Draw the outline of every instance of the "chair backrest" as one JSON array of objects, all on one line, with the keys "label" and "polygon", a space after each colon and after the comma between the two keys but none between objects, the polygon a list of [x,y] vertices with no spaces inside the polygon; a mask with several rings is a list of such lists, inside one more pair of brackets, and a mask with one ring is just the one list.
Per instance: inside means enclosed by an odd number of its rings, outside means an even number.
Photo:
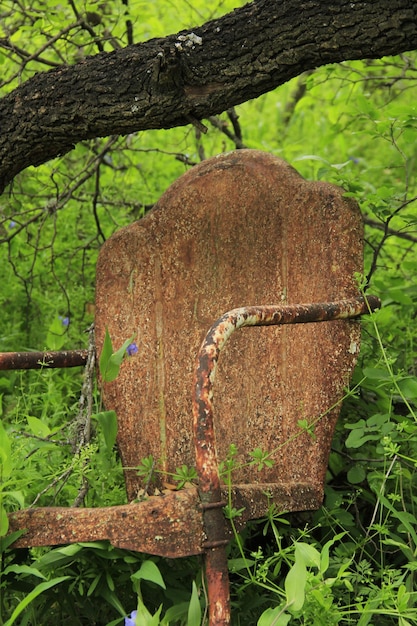
[{"label": "chair backrest", "polygon": [[[192,386],[196,355],[207,330],[218,317],[232,308],[248,305],[323,302],[355,297],[358,293],[353,274],[362,270],[362,222],[358,206],[334,185],[306,181],[287,163],[265,152],[241,150],[214,157],[194,167],[177,180],[144,218],[113,235],[101,249],[97,269],[96,302],[96,342],[100,353],[106,327],[116,348],[132,335],[139,351],[124,361],[117,380],[103,385],[105,407],[116,411],[118,418],[118,444],[125,471],[128,499],[134,499],[143,485],[134,468],[144,456],[153,455],[158,469],[173,473],[178,466],[195,464],[192,436]],[[224,459],[232,442],[238,447],[237,463],[243,466],[232,476],[235,484],[264,486],[278,484],[297,501],[292,508],[314,508],[320,504],[332,433],[339,411],[339,403],[359,352],[360,330],[357,321],[336,321],[331,323],[245,329],[234,334],[221,356],[215,384],[215,425],[219,459]],[[272,453],[275,466],[259,471],[247,465],[251,451],[257,447]],[[158,473],[159,485],[171,480]]]}]

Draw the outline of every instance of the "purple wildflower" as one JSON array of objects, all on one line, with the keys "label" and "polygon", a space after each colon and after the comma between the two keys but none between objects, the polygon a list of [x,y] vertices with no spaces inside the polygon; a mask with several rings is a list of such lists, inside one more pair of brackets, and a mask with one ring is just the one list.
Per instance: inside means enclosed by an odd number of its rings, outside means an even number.
[{"label": "purple wildflower", "polygon": [[8,225],[8,228],[11,229],[15,228],[17,226],[17,222],[16,222],[13,220],[11,220]]},{"label": "purple wildflower", "polygon": [[64,316],[58,316],[63,326],[68,327],[70,323],[70,318],[68,316],[62,317]]},{"label": "purple wildflower", "polygon": [[136,626],[136,621],[137,611],[135,610],[131,612],[130,616],[125,617],[125,626]]},{"label": "purple wildflower", "polygon": [[128,356],[132,356],[138,353],[138,347],[136,343],[134,342],[127,346],[126,351],[128,355]]}]

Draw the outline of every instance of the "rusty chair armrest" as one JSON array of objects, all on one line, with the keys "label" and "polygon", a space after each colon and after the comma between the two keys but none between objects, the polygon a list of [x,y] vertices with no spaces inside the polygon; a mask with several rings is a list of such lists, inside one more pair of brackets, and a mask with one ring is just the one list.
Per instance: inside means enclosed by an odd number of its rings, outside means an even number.
[{"label": "rusty chair armrest", "polygon": [[216,450],[213,421],[213,386],[219,355],[233,332],[239,328],[253,326],[266,326],[288,324],[300,324],[356,318],[380,308],[380,300],[374,296],[363,297],[359,295],[357,298],[330,302],[293,305],[273,305],[241,307],[226,312],[209,329],[198,353],[193,388],[193,421],[196,455],[196,463],[201,494],[210,494],[210,501],[214,503],[215,493],[219,498],[220,484],[217,465]]},{"label": "rusty chair armrest", "polygon": [[[221,316],[210,328],[202,344],[197,358],[193,389],[193,423],[195,451],[204,529],[206,540],[203,545],[205,552],[205,566],[209,597],[216,598],[216,603],[220,606],[229,606],[228,568],[226,554],[224,547],[228,540],[225,522],[218,464],[213,419],[213,387],[218,359],[221,351],[234,331],[245,326],[260,326],[317,322],[355,318],[379,308],[381,302],[375,297],[371,296],[333,302],[286,306],[252,306],[234,309]],[[215,607],[211,607],[211,612],[215,613]],[[230,623],[226,620],[220,623]]]}]

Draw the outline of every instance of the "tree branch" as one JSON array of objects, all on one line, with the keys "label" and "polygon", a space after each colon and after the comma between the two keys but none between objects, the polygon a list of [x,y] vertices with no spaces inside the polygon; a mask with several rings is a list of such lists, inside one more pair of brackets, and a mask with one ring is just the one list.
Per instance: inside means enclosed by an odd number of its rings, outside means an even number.
[{"label": "tree branch", "polygon": [[325,64],[361,58],[376,58],[417,48],[417,3],[413,0],[283,0],[256,0],[225,16],[194,29],[89,58],[73,66],[64,66],[36,75],[0,100],[0,193],[17,174],[30,165],[38,165],[71,150],[77,142],[92,138],[158,128],[169,128],[188,124],[190,118],[200,120],[216,114],[271,90],[303,72]]},{"label": "tree branch", "polygon": [[379,230],[386,231],[387,236],[394,236],[398,238],[413,242],[413,243],[417,243],[417,236],[410,233],[388,227],[386,227],[384,222],[380,222],[371,219],[364,215],[363,219],[364,223],[374,228]]}]

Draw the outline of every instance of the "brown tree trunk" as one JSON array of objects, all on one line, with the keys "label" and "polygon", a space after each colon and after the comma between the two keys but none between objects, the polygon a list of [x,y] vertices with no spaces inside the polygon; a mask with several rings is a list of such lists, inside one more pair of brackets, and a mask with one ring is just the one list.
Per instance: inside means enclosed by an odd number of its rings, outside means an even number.
[{"label": "brown tree trunk", "polygon": [[36,75],[0,101],[0,194],[16,174],[30,165],[37,165],[69,151],[81,140],[154,128],[169,128],[194,122],[261,95],[305,71],[329,63],[362,58],[376,58],[417,48],[417,1],[410,0],[256,0],[242,8],[198,28],[108,53],[101,53],[73,66],[66,66]]}]

